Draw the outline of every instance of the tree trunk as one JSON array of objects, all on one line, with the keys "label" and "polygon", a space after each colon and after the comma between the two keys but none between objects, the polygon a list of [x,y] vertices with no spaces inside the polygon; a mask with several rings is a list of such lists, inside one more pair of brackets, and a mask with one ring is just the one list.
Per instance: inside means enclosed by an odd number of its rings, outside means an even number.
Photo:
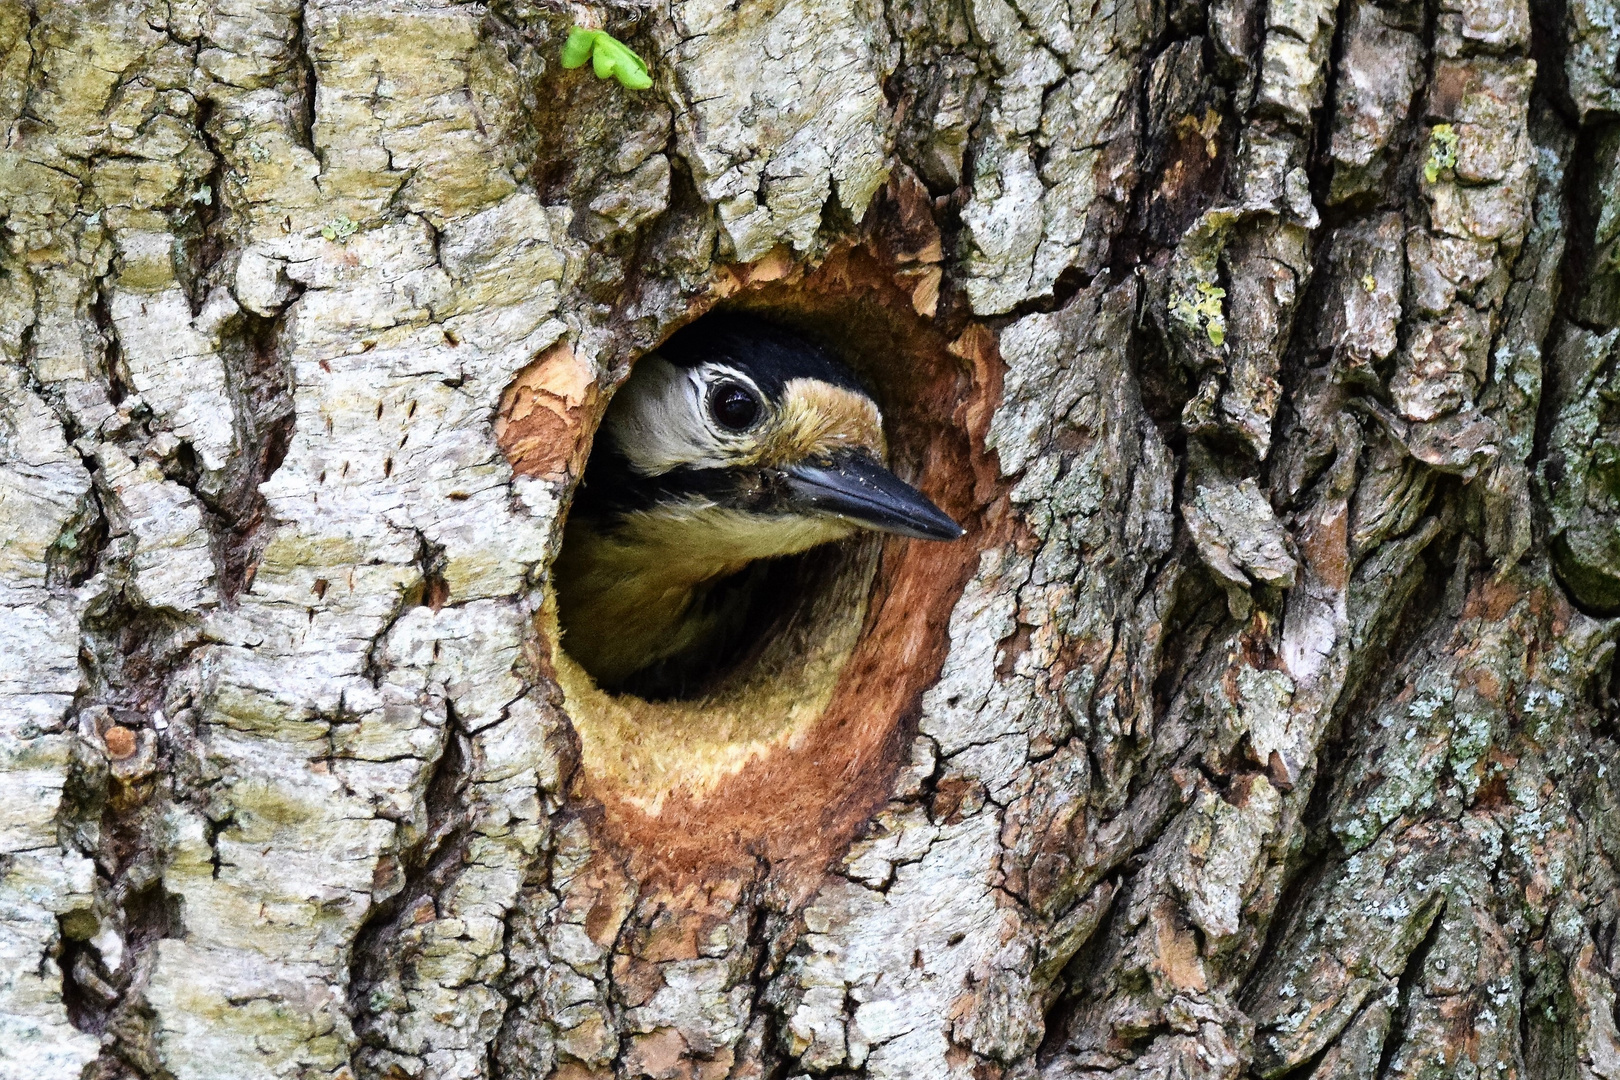
[{"label": "tree trunk", "polygon": [[[0,0],[0,1001],[0,1078],[721,1078],[1620,1078],[1620,722],[1620,425],[1620,16],[1607,0],[1235,0],[1052,4],[1001,0],[792,0],[573,7],[537,0]],[[599,693],[559,645],[547,571],[602,408],[636,357],[714,306],[761,310],[830,341],[871,379],[887,411],[895,465],[971,529],[959,544],[851,544],[790,566],[776,627],[709,698],[654,703]],[[639,93],[558,60],[572,24],[603,27],[646,57],[655,86]]]}]

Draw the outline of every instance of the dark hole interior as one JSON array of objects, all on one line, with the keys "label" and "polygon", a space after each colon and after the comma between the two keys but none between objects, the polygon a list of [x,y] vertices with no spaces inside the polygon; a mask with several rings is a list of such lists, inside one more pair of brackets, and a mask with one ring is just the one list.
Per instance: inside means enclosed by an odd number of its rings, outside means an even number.
[{"label": "dark hole interior", "polygon": [[[863,608],[877,567],[882,536],[864,530],[845,540],[824,544],[799,554],[758,560],[716,586],[713,602],[736,601],[744,614],[703,653],[656,663],[619,682],[598,681],[601,689],[654,702],[696,701],[735,694],[742,685],[775,678],[815,650],[819,622]],[[722,306],[702,319],[725,318],[728,313],[743,312],[819,343],[850,368],[878,404],[888,444],[890,468],[905,481],[915,483],[920,457],[913,449],[915,397],[906,393],[905,344],[887,324],[889,316],[876,304],[861,304],[862,311],[798,311],[744,300]],[[563,651],[567,651],[567,631],[575,619],[590,618],[589,613],[571,611],[558,599]],[[589,484],[593,471],[588,463],[584,480]]]},{"label": "dark hole interior", "polygon": [[822,546],[800,554],[761,560],[721,582],[710,602],[725,602],[735,596],[745,609],[740,621],[702,656],[684,661],[672,660],[653,665],[616,684],[603,688],[657,702],[701,699],[720,692],[731,672],[759,667],[770,648],[797,624],[812,616],[807,599],[818,592],[846,566],[859,540],[855,539]]}]

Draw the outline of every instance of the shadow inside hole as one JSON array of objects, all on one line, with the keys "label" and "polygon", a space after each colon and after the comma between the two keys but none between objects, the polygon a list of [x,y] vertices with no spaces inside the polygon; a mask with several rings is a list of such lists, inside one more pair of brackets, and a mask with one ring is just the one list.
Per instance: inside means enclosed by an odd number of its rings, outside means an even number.
[{"label": "shadow inside hole", "polygon": [[859,625],[881,542],[876,536],[860,535],[794,555],[760,560],[717,585],[711,604],[738,603],[740,618],[701,653],[653,664],[608,689],[652,702],[720,700],[748,692],[761,680],[777,683],[791,679],[794,668],[831,650],[847,655],[844,639]]}]

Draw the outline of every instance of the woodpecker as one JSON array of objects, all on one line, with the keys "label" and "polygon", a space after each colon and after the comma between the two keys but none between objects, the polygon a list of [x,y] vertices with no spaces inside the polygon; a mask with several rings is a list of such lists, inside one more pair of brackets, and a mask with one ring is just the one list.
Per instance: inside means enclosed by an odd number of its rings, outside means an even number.
[{"label": "woodpecker", "polygon": [[689,326],[637,362],[604,417],[568,518],[553,575],[564,649],[605,689],[652,693],[681,684],[683,672],[709,664],[742,627],[748,608],[748,578],[769,560],[840,540],[862,529],[936,541],[958,540],[965,531],[926,496],[888,471],[882,417],[877,404],[849,369],[818,343],[752,316],[717,313]]}]

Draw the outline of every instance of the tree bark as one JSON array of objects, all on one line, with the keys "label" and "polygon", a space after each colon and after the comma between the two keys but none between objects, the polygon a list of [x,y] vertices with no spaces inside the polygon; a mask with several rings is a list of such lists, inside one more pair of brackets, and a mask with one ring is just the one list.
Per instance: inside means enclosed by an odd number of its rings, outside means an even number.
[{"label": "tree bark", "polygon": [[[1608,0],[1218,0],[1214,4],[928,0],[573,5],[519,0],[0,0],[0,1078],[789,1078],[1620,1078],[1616,625],[1620,605],[1620,14]],[[637,356],[715,305],[762,310],[831,340],[877,385],[899,468],[971,528],[962,543],[858,545],[802,561],[779,629],[712,699],[651,704],[599,694],[559,647],[547,571],[601,411]],[[607,29],[647,58],[655,86],[640,94],[558,62],[573,24]]]}]

